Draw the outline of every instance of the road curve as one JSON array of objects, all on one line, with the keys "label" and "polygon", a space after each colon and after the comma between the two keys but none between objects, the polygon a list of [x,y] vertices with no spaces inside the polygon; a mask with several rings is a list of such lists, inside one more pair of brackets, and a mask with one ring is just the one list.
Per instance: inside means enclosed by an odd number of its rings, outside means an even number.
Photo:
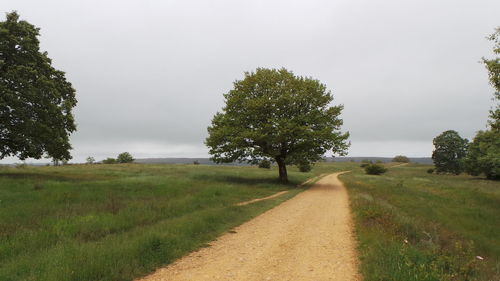
[{"label": "road curve", "polygon": [[210,243],[211,247],[201,249],[188,255],[144,278],[136,281],[156,281],[177,280],[181,281],[216,280],[326,280],[337,280],[342,281],[361,280],[358,270],[358,262],[347,191],[338,178],[339,172],[324,177],[310,188],[291,199],[234,229],[233,233],[228,233]]}]

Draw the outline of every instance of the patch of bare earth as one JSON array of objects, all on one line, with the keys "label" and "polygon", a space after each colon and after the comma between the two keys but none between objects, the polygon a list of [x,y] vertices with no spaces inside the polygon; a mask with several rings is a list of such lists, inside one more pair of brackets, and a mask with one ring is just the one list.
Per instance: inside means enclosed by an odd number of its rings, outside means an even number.
[{"label": "patch of bare earth", "polygon": [[310,188],[278,206],[266,212],[210,243],[211,247],[201,249],[188,255],[144,278],[136,281],[185,280],[193,281],[200,280],[335,280],[343,281],[361,280],[358,270],[358,261],[355,249],[355,242],[347,192],[335,173],[324,177]]}]

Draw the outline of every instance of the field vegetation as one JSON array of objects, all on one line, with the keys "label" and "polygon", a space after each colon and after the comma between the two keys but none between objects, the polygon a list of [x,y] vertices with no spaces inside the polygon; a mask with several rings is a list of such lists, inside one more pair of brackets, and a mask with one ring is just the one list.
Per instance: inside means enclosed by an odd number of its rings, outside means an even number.
[{"label": "field vegetation", "polygon": [[367,175],[358,166],[350,173],[341,176],[348,190],[355,219],[362,273],[365,281],[378,280],[413,280],[417,281],[470,280],[500,280],[500,182],[466,175],[440,175],[426,173],[431,166],[414,164],[389,168],[386,174],[377,176]]},{"label": "field vegetation", "polygon": [[[295,186],[310,177],[312,173],[299,173],[296,168],[291,170],[289,186],[279,183],[275,176],[276,171],[251,167],[236,167],[196,165],[157,165],[119,164],[115,165],[76,165],[53,167],[0,167],[0,281],[37,280],[107,280],[131,280],[204,245],[222,233],[302,191]],[[240,207],[233,206],[239,202],[270,195],[290,188],[288,193],[276,198]]]}]

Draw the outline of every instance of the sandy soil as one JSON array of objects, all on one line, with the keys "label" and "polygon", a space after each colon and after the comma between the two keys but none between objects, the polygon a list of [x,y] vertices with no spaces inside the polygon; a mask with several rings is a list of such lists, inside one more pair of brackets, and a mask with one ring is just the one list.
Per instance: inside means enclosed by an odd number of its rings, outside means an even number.
[{"label": "sandy soil", "polygon": [[337,280],[342,281],[361,280],[358,270],[358,264],[347,192],[337,177],[339,172],[322,178],[309,189],[291,199],[227,233],[211,243],[211,247],[201,249],[188,255],[144,278],[139,281],[178,280],[305,280]]},{"label": "sandy soil", "polygon": [[236,206],[242,206],[254,203],[265,200],[271,199],[279,196],[288,192],[289,191],[280,191],[282,192],[278,192],[270,196],[265,197],[242,202],[236,204]]}]

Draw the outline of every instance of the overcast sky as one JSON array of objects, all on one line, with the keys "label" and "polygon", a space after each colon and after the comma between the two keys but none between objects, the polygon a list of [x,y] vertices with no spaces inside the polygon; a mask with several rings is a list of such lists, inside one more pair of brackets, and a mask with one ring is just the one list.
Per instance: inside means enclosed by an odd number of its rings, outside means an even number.
[{"label": "overcast sky", "polygon": [[[344,131],[351,132],[349,156],[431,156],[433,137],[446,130],[454,129],[464,137],[472,138],[477,130],[485,128],[493,91],[487,80],[487,73],[480,61],[481,57],[492,57],[492,42],[485,39],[500,23],[500,0],[463,1],[459,0],[377,1],[372,0],[286,1],[213,1],[129,1],[2,0],[0,4],[1,20],[5,19],[5,12],[17,10],[21,17],[41,29],[41,50],[47,51],[56,68],[63,70],[77,92],[78,104],[74,111],[79,130],[71,136],[73,161],[83,161],[89,155],[99,160],[129,150],[136,158],[151,157],[209,157],[204,142],[212,116],[223,107],[223,94],[231,88],[234,81],[243,77],[243,73],[259,67],[278,68],[285,67],[298,75],[311,76],[326,84],[335,97],[334,104],[343,104]],[[13,162],[12,157],[1,162]]]}]

